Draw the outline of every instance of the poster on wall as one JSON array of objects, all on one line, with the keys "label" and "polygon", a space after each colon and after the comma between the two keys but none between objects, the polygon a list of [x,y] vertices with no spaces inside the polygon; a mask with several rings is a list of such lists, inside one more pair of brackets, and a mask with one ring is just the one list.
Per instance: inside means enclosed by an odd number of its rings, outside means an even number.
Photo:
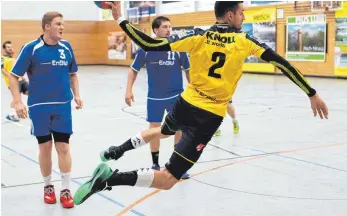
[{"label": "poster on wall", "polygon": [[287,60],[300,61],[325,61],[326,47],[326,15],[309,15],[307,16],[301,16],[287,17],[286,54]]},{"label": "poster on wall", "polygon": [[[136,56],[139,49],[139,46],[131,40],[131,59],[135,59]],[[138,29],[141,31],[145,33],[145,29]]]},{"label": "poster on wall", "polygon": [[155,16],[156,12],[155,1],[129,1],[129,6],[128,13],[129,13],[130,11],[131,18],[128,14],[128,19],[129,17],[132,22],[138,22],[133,24],[147,22],[149,22],[150,18],[150,16]]},{"label": "poster on wall", "polygon": [[[256,39],[261,43],[265,43],[268,46],[275,51],[276,49],[276,8],[263,8],[265,9],[252,10],[244,11],[246,19],[242,26],[242,31],[250,35]],[[255,56],[249,56],[245,61],[245,63],[268,63]]]},{"label": "poster on wall", "polygon": [[336,26],[335,45],[335,66],[338,66],[347,67],[347,18],[336,18]]},{"label": "poster on wall", "polygon": [[126,60],[126,51],[127,50],[126,43],[126,34],[123,32],[109,32],[108,39],[108,59]]},{"label": "poster on wall", "polygon": [[195,26],[187,26],[183,27],[172,27],[172,34],[176,34],[180,37],[183,37],[189,34],[193,33],[194,27]]}]

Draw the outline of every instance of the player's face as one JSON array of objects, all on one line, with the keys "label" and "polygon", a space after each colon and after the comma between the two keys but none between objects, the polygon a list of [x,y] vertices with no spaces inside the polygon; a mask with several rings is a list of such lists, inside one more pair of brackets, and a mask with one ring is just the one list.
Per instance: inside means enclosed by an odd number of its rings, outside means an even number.
[{"label": "player's face", "polygon": [[50,38],[57,41],[61,40],[63,36],[64,26],[64,22],[62,17],[55,17],[52,21],[48,28],[47,29],[49,33]]},{"label": "player's face", "polygon": [[6,44],[5,47],[5,51],[7,55],[14,53],[13,52],[13,45],[11,44]]},{"label": "player's face", "polygon": [[172,33],[172,29],[171,24],[169,21],[163,21],[158,29],[155,29],[156,36],[159,38],[165,37],[169,37]]},{"label": "player's face", "polygon": [[233,27],[237,29],[241,29],[242,28],[242,24],[245,19],[244,10],[244,8],[243,3],[239,3],[237,8],[235,12],[236,13],[234,13],[230,11],[228,14],[228,23],[232,25]]}]

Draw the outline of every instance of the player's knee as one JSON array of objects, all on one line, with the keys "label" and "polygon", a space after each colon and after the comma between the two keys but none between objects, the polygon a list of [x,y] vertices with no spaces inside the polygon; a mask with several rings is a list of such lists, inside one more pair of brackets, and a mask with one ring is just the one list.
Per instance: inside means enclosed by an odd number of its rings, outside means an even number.
[{"label": "player's knee", "polygon": [[167,170],[162,171],[164,172],[165,177],[165,181],[164,181],[161,189],[164,190],[169,190],[179,181]]},{"label": "player's knee", "polygon": [[65,155],[69,154],[70,150],[69,149],[69,145],[65,143],[56,143],[56,148],[58,156],[59,155]]}]

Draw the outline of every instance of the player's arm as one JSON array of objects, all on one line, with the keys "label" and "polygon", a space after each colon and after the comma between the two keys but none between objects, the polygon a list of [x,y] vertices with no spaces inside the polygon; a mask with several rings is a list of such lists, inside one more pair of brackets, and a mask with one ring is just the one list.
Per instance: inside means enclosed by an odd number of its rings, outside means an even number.
[{"label": "player's arm", "polygon": [[280,69],[284,75],[285,75],[293,82],[298,86],[310,97],[314,96],[316,93],[315,89],[313,89],[306,79],[303,76],[298,69],[297,69],[287,61],[287,60],[280,56],[276,53],[264,43],[261,43],[256,40],[248,35],[246,35],[246,40],[248,40],[250,48],[250,54],[259,57],[263,60],[268,62],[274,65]]},{"label": "player's arm", "polygon": [[21,99],[21,96],[19,86],[19,78],[23,77],[26,72],[31,70],[30,69],[30,65],[32,54],[32,49],[27,43],[21,50],[14,65],[10,74],[9,75],[9,84],[10,88],[13,98],[14,104],[17,114],[19,118],[26,118],[27,116],[27,111]]},{"label": "player's arm", "polygon": [[121,13],[121,9],[120,2],[105,2],[112,7],[112,16],[118,23],[123,30],[135,43],[145,51],[167,51],[186,52],[190,52],[193,48],[195,46],[195,42],[194,42],[199,35],[198,35],[202,30],[190,35],[181,38],[177,35],[175,35],[165,38],[154,39],[144,33],[136,28],[130,23],[122,17]]},{"label": "player's arm", "polygon": [[145,60],[146,52],[141,49],[139,49],[137,54],[132,64],[128,73],[127,85],[126,89],[125,102],[128,106],[131,106],[131,102],[134,102],[133,90],[133,86],[137,77],[138,71],[139,73],[141,69],[145,64]]},{"label": "player's arm", "polygon": [[78,71],[78,67],[74,54],[73,50],[70,44],[66,42],[66,46],[69,48],[72,59],[71,58],[70,69],[70,84],[74,97],[75,102],[77,106],[76,105],[76,109],[82,109],[83,107],[83,101],[81,100],[79,88],[79,80],[77,72]]},{"label": "player's arm", "polygon": [[315,116],[319,114],[322,119],[323,117],[328,118],[328,109],[325,103],[307,81],[297,68],[290,64],[287,60],[280,56],[265,44],[260,43],[249,35],[246,35],[246,40],[250,53],[250,55],[254,55],[274,65],[280,69],[287,77],[304,91],[310,98],[311,103],[311,107]]}]

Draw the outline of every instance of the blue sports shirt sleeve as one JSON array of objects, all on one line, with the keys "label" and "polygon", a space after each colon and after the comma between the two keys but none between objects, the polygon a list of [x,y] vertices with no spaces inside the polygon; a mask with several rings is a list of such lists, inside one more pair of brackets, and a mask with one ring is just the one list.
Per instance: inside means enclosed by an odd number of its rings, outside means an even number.
[{"label": "blue sports shirt sleeve", "polygon": [[185,52],[180,52],[180,63],[184,70],[189,70],[190,68],[190,64],[188,54]]},{"label": "blue sports shirt sleeve", "polygon": [[18,77],[20,77],[24,76],[25,73],[29,71],[30,67],[31,60],[32,54],[32,50],[29,45],[24,45],[26,46],[23,46],[12,69],[11,73]]},{"label": "blue sports shirt sleeve", "polygon": [[146,53],[143,49],[139,49],[134,61],[133,62],[131,66],[132,69],[137,72],[140,72],[141,68],[145,65],[145,59]]}]

